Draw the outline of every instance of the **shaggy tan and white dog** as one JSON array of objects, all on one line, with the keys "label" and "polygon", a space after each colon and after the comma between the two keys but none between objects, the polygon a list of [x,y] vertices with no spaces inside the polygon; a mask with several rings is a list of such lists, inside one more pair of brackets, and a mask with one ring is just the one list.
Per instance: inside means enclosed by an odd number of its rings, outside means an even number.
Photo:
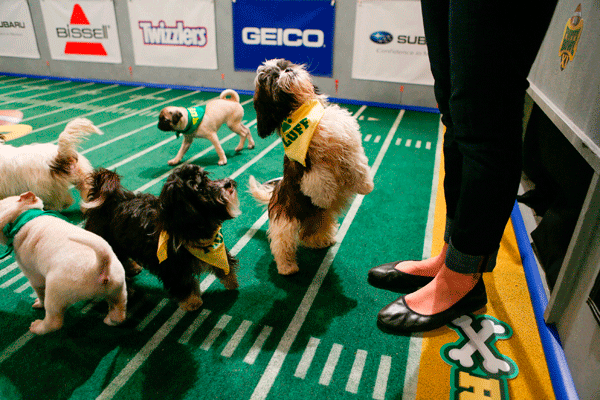
[{"label": "shaggy tan and white dog", "polygon": [[70,306],[81,300],[106,299],[109,305],[109,311],[104,321],[107,325],[115,325],[124,321],[126,317],[127,294],[124,268],[107,242],[97,235],[87,231],[62,219],[59,214],[53,211],[43,211],[43,202],[30,191],[17,196],[11,196],[0,201],[0,243],[10,246],[7,253],[0,255],[4,256],[14,250],[16,261],[38,296],[33,305],[34,308],[45,308],[46,314],[44,320],[37,320],[32,323],[30,329],[33,333],[44,334],[62,328],[65,310]]},{"label": "shaggy tan and white dog", "polygon": [[265,138],[275,131],[281,137],[285,150],[283,170],[283,179],[273,184],[259,184],[254,177],[250,177],[249,186],[254,197],[260,202],[268,205],[270,246],[280,274],[288,275],[298,272],[296,252],[299,241],[310,248],[323,248],[334,244],[338,226],[338,217],[354,194],[369,194],[373,189],[373,181],[363,147],[358,124],[349,112],[337,105],[328,103],[327,97],[318,93],[310,75],[304,67],[283,59],[275,59],[264,62],[258,69],[255,84],[254,106],[257,114],[257,127],[259,136]]},{"label": "shaggy tan and white dog", "polygon": [[231,89],[227,89],[222,92],[219,99],[211,100],[204,106],[186,108],[173,106],[169,106],[162,109],[159,116],[158,128],[163,131],[176,131],[178,136],[181,132],[184,136],[183,142],[176,156],[167,163],[172,166],[180,163],[195,138],[204,138],[211,141],[219,157],[218,165],[227,165],[227,158],[216,134],[221,126],[226,123],[230,130],[240,135],[240,142],[235,149],[236,153],[242,150],[247,139],[248,141],[248,149],[253,149],[255,144],[250,131],[242,122],[244,111],[238,93]]},{"label": "shaggy tan and white dog", "polygon": [[59,136],[57,144],[48,143],[27,145],[16,147],[3,143],[0,139],[0,199],[31,191],[41,198],[47,208],[57,210],[65,209],[72,205],[74,201],[69,191],[73,184],[80,193],[82,199],[86,200],[88,191],[87,176],[94,170],[89,161],[82,155],[78,153],[77,148],[81,140],[93,133],[103,134],[90,120],[83,118],[76,118],[68,123],[63,131]]}]

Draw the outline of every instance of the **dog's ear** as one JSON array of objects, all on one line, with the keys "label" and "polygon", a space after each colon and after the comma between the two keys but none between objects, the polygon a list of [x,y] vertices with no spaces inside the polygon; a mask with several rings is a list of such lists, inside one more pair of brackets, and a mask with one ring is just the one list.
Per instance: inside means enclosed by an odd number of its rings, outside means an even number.
[{"label": "dog's ear", "polygon": [[29,191],[20,195],[18,202],[23,202],[26,204],[32,204],[36,202],[36,198],[35,194]]},{"label": "dog's ear", "polygon": [[180,111],[175,111],[177,112],[172,113],[171,117],[173,126],[177,125],[181,119],[183,115],[182,114]]},{"label": "dog's ear", "polygon": [[292,109],[291,96],[282,92],[278,93],[280,97],[276,102],[266,90],[259,88],[256,89],[254,97],[254,106],[257,117],[257,130],[258,134],[261,138],[265,138],[271,134],[277,129],[287,116],[291,113]]},{"label": "dog's ear", "polygon": [[274,118],[273,114],[269,111],[268,107],[265,107],[264,103],[254,101],[254,107],[256,112],[257,120],[257,133],[261,138],[265,138],[269,136],[278,126],[278,121]]}]

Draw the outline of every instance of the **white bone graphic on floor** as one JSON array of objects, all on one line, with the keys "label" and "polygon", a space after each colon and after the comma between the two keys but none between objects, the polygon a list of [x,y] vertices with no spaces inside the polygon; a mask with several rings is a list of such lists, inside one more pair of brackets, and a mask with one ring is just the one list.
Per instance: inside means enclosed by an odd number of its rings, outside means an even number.
[{"label": "white bone graphic on floor", "polygon": [[474,361],[473,356],[477,351],[484,359],[482,366],[488,373],[495,374],[500,371],[507,372],[511,371],[509,363],[502,359],[496,358],[486,342],[490,339],[493,334],[503,335],[507,330],[500,324],[496,324],[493,320],[485,319],[481,321],[482,329],[476,333],[472,326],[473,319],[469,315],[464,315],[452,321],[453,324],[461,328],[469,340],[462,348],[454,348],[447,354],[451,359],[459,362],[462,367],[468,368],[474,366]]}]

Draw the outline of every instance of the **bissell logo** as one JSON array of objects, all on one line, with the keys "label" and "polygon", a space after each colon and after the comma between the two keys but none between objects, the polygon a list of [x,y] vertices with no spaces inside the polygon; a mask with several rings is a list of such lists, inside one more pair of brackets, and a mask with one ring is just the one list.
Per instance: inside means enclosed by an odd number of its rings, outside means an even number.
[{"label": "bissell logo", "polygon": [[[57,38],[86,39],[108,39],[108,26],[106,25],[96,28],[90,26],[90,22],[79,4],[75,4],[73,10],[70,20],[70,26],[56,28]],[[107,56],[107,53],[102,43],[97,42],[79,41],[67,41],[65,48],[65,54],[86,55]]]}]

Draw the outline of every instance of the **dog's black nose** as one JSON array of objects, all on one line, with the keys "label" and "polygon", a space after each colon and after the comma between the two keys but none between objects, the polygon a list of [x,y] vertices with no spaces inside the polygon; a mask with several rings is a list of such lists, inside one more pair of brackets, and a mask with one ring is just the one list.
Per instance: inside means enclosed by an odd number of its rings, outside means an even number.
[{"label": "dog's black nose", "polygon": [[225,189],[234,188],[236,187],[236,183],[235,181],[231,179],[227,179],[224,184],[224,187]]}]

